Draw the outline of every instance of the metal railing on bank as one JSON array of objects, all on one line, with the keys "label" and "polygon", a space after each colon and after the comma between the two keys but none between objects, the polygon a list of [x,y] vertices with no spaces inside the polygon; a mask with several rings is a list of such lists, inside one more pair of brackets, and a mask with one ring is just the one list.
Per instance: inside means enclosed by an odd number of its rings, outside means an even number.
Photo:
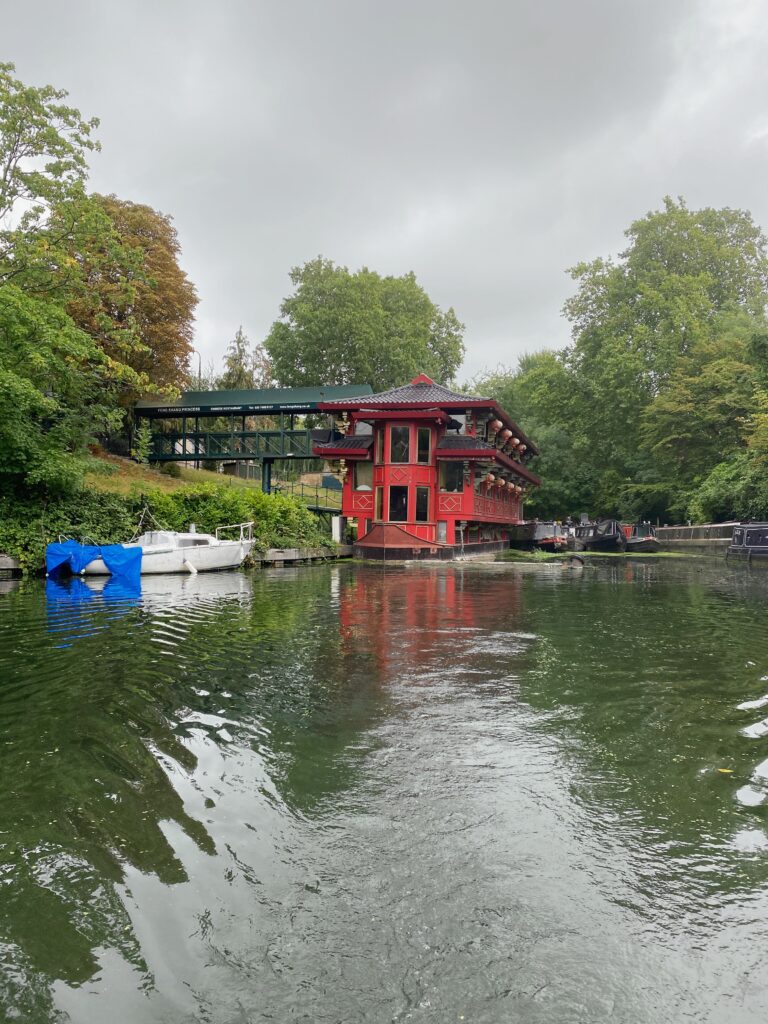
[{"label": "metal railing on bank", "polygon": [[298,481],[272,480],[272,492],[277,493],[288,494],[309,505],[315,507],[340,510],[342,502],[342,493],[341,489],[330,488],[319,485],[313,485]]},{"label": "metal railing on bank", "polygon": [[739,525],[738,522],[728,522],[724,523],[691,525],[661,526],[656,527],[655,531],[658,539],[681,542],[714,541],[730,541],[735,526]]}]

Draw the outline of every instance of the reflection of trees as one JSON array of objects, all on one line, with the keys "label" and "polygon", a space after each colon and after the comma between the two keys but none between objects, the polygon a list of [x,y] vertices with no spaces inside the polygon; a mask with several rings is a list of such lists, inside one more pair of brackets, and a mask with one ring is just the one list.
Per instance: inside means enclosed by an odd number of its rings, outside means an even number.
[{"label": "reflection of trees", "polygon": [[[406,572],[377,566],[248,575],[246,593],[208,595],[205,577],[170,591],[165,604],[109,605],[101,599],[45,610],[37,589],[16,594],[14,619],[0,619],[0,679],[13,681],[0,689],[0,767],[6,787],[0,811],[0,873],[11,881],[0,909],[0,939],[6,943],[9,981],[0,994],[0,1006],[18,1008],[28,1019],[49,1014],[49,986],[56,977],[76,986],[94,975],[98,948],[115,948],[140,971],[147,970],[117,889],[127,864],[170,885],[187,880],[184,867],[165,835],[164,822],[175,822],[205,853],[217,852],[205,825],[188,814],[171,780],[176,766],[191,774],[196,769],[195,732],[203,731],[227,758],[228,745],[251,748],[260,759],[288,813],[311,814],[354,784],[372,725],[390,710],[388,684],[407,672],[425,671],[470,629],[491,627],[515,615],[518,590],[507,578],[488,576],[482,587],[466,585],[464,572],[452,566]],[[254,782],[254,804],[265,800]]]},{"label": "reflection of trees", "polygon": [[[69,604],[66,590],[46,614],[38,588],[14,595],[14,618],[0,619],[0,679],[13,684],[0,690],[0,768],[6,787],[0,807],[0,876],[11,880],[0,910],[0,939],[7,947],[8,982],[0,988],[0,1006],[17,1008],[25,1017],[45,1013],[52,978],[79,985],[95,973],[95,948],[112,946],[140,970],[146,969],[115,885],[123,881],[125,864],[169,884],[187,880],[185,869],[163,831],[163,822],[175,822],[205,853],[215,853],[214,842],[202,823],[189,816],[163,764],[192,773],[196,766],[193,733],[201,729],[226,752],[228,741],[216,723],[227,724],[237,743],[247,743],[260,755],[288,807],[308,808],[319,796],[349,783],[351,764],[339,762],[338,753],[370,720],[362,693],[359,714],[347,720],[342,709],[355,684],[340,670],[338,629],[328,621],[328,573],[322,570],[291,577],[266,573],[247,577],[247,594],[206,596],[207,578],[171,590],[164,604],[109,604],[73,586]],[[316,770],[303,768],[313,758]]]}]

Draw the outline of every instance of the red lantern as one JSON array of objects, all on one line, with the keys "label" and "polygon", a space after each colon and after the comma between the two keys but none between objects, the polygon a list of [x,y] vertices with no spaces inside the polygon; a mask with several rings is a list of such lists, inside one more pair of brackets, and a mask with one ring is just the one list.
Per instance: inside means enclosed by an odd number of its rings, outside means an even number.
[{"label": "red lantern", "polygon": [[503,425],[501,421],[497,419],[494,419],[489,422],[489,429],[494,435],[501,429]]},{"label": "red lantern", "polygon": [[502,441],[506,442],[512,435],[512,431],[507,428],[501,431],[500,436]]},{"label": "red lantern", "polygon": [[487,473],[486,480],[489,484],[493,484],[495,480],[495,475],[491,473]]},{"label": "red lantern", "polygon": [[524,444],[520,444],[519,449],[520,453],[522,453],[526,451],[528,447]]}]

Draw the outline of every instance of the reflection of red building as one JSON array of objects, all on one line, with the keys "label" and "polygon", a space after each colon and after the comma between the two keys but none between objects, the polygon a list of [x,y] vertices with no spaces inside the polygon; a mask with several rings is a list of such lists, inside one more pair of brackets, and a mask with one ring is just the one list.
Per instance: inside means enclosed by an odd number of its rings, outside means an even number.
[{"label": "reflection of red building", "polygon": [[508,540],[508,528],[521,521],[524,489],[540,482],[525,464],[538,450],[494,400],[455,393],[422,375],[408,385],[377,394],[323,403],[318,408],[335,414],[338,438],[313,445],[314,456],[339,461],[344,475],[342,514],[358,521],[358,552],[368,557],[449,557],[458,550],[500,547]]},{"label": "reflection of red building", "polygon": [[469,636],[476,633],[482,636],[499,630],[499,609],[504,609],[504,621],[519,621],[522,609],[522,576],[512,573],[492,574],[456,566],[437,566],[405,574],[396,570],[361,567],[354,575],[343,580],[340,592],[339,620],[344,652],[358,661],[366,655],[371,655],[383,681],[403,671],[412,677],[436,662],[444,661],[449,651],[457,652],[461,649],[469,656]]}]

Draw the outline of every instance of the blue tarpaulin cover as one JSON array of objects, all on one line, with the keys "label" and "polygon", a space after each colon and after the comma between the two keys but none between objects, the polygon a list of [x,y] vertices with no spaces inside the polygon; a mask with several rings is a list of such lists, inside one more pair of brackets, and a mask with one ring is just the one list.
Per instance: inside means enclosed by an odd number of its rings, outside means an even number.
[{"label": "blue tarpaulin cover", "polygon": [[139,577],[141,571],[142,551],[141,547],[127,547],[119,544],[102,546],[100,550],[101,556],[112,576],[131,577]]},{"label": "blue tarpaulin cover", "polygon": [[141,571],[142,548],[138,547],[127,547],[118,544],[101,546],[84,545],[72,540],[49,544],[46,549],[46,571],[50,574],[55,574],[67,566],[73,574],[78,575],[93,559],[101,557],[110,573],[124,577],[139,578]]}]

